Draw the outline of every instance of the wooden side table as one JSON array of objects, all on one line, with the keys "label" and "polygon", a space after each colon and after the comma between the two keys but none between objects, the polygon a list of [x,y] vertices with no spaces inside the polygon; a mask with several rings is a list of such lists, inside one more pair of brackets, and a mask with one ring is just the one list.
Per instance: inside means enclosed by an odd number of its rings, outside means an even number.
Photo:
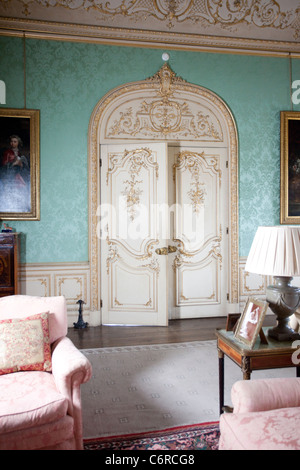
[{"label": "wooden side table", "polygon": [[220,415],[224,410],[224,356],[228,357],[240,367],[242,371],[244,380],[250,380],[252,371],[279,368],[292,367],[296,367],[296,375],[300,378],[300,366],[296,366],[292,361],[292,353],[298,349],[292,347],[293,341],[280,342],[270,338],[267,335],[268,327],[264,327],[263,331],[268,339],[268,344],[261,343],[260,338],[257,339],[253,349],[249,349],[242,343],[235,338],[233,331],[220,330],[216,330],[218,354],[219,360],[219,397]]}]

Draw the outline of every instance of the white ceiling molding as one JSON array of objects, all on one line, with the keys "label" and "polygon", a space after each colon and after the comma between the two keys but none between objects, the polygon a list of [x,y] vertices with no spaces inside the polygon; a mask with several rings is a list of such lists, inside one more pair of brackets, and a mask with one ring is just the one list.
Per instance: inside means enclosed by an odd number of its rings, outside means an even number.
[{"label": "white ceiling molding", "polygon": [[300,54],[300,0],[146,0],[113,0],[109,1],[93,0],[1,0],[0,33],[20,34],[24,32],[31,37],[39,36],[50,37],[55,36],[60,39],[97,41],[129,45],[132,44],[178,48],[225,50],[259,53],[267,52],[284,54],[289,53]]}]

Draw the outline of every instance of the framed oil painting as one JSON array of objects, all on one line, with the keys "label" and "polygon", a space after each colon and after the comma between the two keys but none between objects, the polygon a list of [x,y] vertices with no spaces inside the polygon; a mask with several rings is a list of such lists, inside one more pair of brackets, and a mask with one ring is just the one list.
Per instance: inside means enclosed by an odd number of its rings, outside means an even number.
[{"label": "framed oil painting", "polygon": [[281,162],[280,185],[280,224],[300,224],[300,112],[282,111],[281,114]]},{"label": "framed oil painting", "polygon": [[248,298],[243,312],[240,317],[239,321],[235,330],[235,337],[246,345],[251,349],[254,345],[257,337],[260,333],[267,309],[269,304],[265,302],[252,298]]},{"label": "framed oil painting", "polygon": [[19,109],[3,109],[0,109],[0,220],[39,220],[40,216],[40,169],[39,146],[39,110]]}]

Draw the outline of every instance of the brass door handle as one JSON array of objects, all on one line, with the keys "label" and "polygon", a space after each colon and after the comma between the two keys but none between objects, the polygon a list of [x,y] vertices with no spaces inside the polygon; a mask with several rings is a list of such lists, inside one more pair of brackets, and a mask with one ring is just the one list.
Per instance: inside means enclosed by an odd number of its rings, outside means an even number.
[{"label": "brass door handle", "polygon": [[176,246],[170,246],[170,245],[167,247],[159,248],[154,251],[159,255],[168,255],[168,253],[172,253],[176,252],[177,249]]},{"label": "brass door handle", "polygon": [[159,248],[154,251],[159,255],[167,255],[168,253],[168,248],[166,247],[162,247],[164,248]]}]

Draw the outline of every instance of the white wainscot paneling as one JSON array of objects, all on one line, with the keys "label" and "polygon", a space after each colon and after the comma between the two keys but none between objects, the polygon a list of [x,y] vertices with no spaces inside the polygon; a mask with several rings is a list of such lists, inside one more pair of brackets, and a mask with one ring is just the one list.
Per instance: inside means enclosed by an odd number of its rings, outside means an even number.
[{"label": "white wainscot paneling", "polygon": [[84,301],[83,308],[83,313],[84,321],[89,322],[91,304],[90,297],[90,274],[89,263],[61,263],[45,264],[41,263],[39,264],[24,264],[20,266],[20,294],[38,296],[58,296],[62,295],[66,298],[68,315],[68,325],[73,327],[73,322],[77,322],[79,305],[77,301],[81,299]]},{"label": "white wainscot paneling", "polygon": [[[24,264],[20,266],[20,294],[34,295],[39,296],[49,296],[64,295],[67,301],[68,315],[68,323],[71,328],[78,318],[78,306],[77,302],[80,298],[85,302],[83,306],[83,320],[88,322],[90,326],[96,326],[101,324],[100,312],[92,311],[92,305],[90,279],[90,267],[89,263],[62,263],[42,264]],[[245,266],[247,258],[239,258],[239,312],[243,310],[246,301],[248,297],[255,297],[265,301],[266,288],[272,281],[271,277],[263,276],[245,271]],[[295,278],[293,283],[300,286],[300,278]]]},{"label": "white wainscot paneling", "polygon": [[[253,297],[264,301],[266,296],[266,287],[272,283],[272,276],[264,276],[259,274],[246,272],[245,269],[247,258],[244,258],[240,258],[239,263],[239,293],[240,307],[242,311],[246,301],[247,301],[248,297]],[[269,310],[268,313],[272,313]]]}]

